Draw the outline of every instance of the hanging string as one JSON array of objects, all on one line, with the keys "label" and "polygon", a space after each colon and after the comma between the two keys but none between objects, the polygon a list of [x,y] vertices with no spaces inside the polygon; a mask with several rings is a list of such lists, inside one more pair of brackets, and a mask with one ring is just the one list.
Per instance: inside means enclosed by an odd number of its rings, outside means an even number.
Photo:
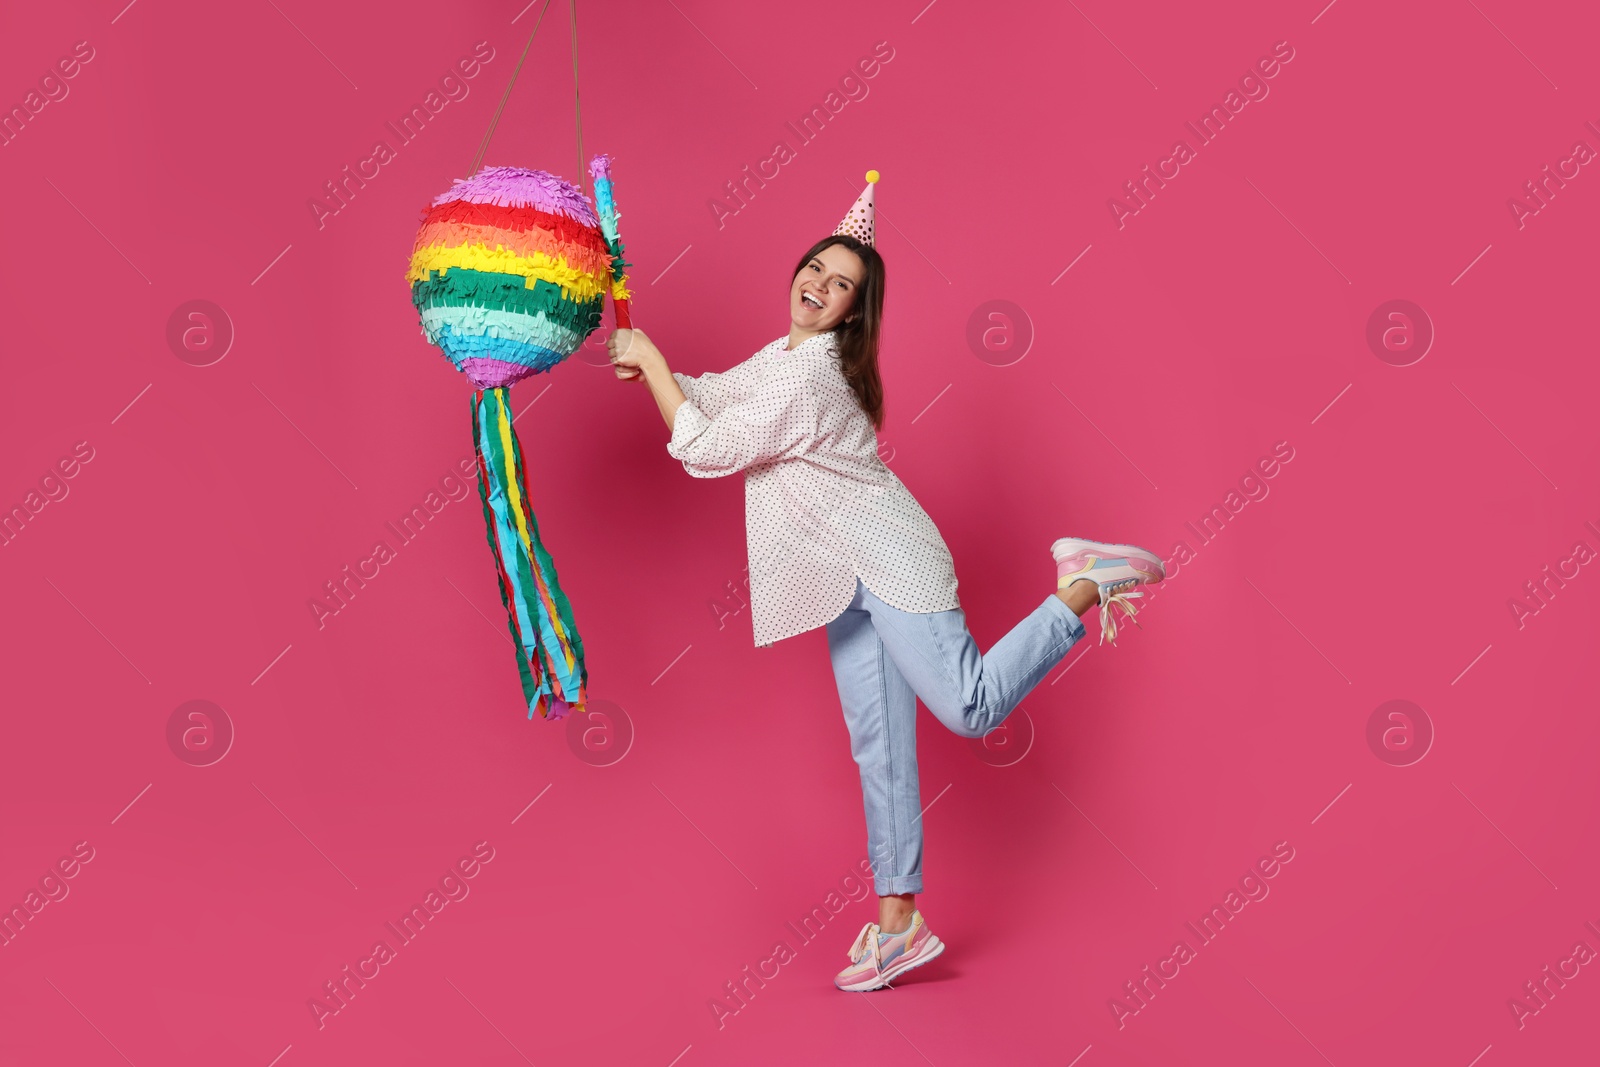
[{"label": "hanging string", "polygon": [[526,43],[487,130],[473,160],[468,174],[469,178],[477,173],[504,108],[508,100],[544,15],[548,8],[550,0],[545,0],[545,4]]},{"label": "hanging string", "polygon": [[575,112],[575,120],[578,154],[578,165],[575,173],[577,184],[581,190],[585,185],[584,176],[586,172],[583,162],[583,139],[581,121],[581,101],[579,97],[578,60],[578,34],[576,22],[576,0],[569,0],[569,9],[572,35],[571,44],[574,78]]}]

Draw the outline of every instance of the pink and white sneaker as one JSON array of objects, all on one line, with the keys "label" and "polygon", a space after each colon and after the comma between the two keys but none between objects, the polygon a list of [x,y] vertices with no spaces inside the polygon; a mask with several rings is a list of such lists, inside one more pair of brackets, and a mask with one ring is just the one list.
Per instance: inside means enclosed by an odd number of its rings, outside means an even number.
[{"label": "pink and white sneaker", "polygon": [[1131,591],[1135,585],[1159,583],[1165,576],[1164,565],[1158,556],[1137,546],[1109,544],[1074,538],[1062,538],[1053,543],[1051,551],[1057,565],[1058,589],[1067,587],[1077,580],[1086,579],[1096,582],[1100,592],[1101,645],[1109,638],[1115,645],[1116,623],[1112,607],[1116,604],[1137,626],[1136,611],[1129,599],[1145,595],[1139,591]]},{"label": "pink and white sneaker", "polygon": [[868,991],[885,987],[902,973],[925,963],[942,953],[945,947],[942,941],[928,929],[919,910],[914,910],[908,929],[896,935],[884,935],[876,922],[868,922],[847,954],[853,964],[835,976],[835,984],[839,989],[847,991]]}]

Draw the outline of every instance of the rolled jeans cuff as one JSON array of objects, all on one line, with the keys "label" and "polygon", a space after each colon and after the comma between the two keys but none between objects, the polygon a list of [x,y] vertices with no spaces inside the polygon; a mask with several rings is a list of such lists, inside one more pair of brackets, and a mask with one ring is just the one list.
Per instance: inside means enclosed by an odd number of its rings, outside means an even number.
[{"label": "rolled jeans cuff", "polygon": [[923,892],[923,880],[920,874],[915,875],[883,876],[874,876],[874,893],[879,896],[894,896],[908,893],[915,894]]},{"label": "rolled jeans cuff", "polygon": [[1060,597],[1052,594],[1045,603],[1056,605],[1057,612],[1068,624],[1069,632],[1073,642],[1081,639],[1087,634],[1086,626],[1080,617],[1068,607]]}]

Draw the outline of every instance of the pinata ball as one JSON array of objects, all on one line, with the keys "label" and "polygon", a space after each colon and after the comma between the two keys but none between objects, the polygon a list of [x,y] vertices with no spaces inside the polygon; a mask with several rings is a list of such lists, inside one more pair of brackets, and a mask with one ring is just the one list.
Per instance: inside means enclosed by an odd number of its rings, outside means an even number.
[{"label": "pinata ball", "polygon": [[489,167],[456,182],[425,209],[407,275],[424,334],[473,383],[473,426],[480,493],[529,713],[556,720],[586,704],[587,673],[570,603],[560,589],[553,561],[541,542],[529,496],[523,452],[512,423],[508,387],[526,377],[548,371],[571,355],[601,322],[603,297],[611,291],[618,328],[629,327],[626,281],[607,155],[598,155],[589,163],[598,211],[581,189],[546,171],[519,167]]},{"label": "pinata ball", "polygon": [[[612,251],[594,208],[581,189],[546,171],[507,166],[485,168],[471,178],[456,180],[451,190],[434,199],[418,234],[408,276],[425,335],[481,390],[502,387],[551,368],[572,354],[601,322],[602,297],[609,287],[618,301],[628,299],[620,272],[614,277]],[[603,174],[606,157],[596,157]]]}]

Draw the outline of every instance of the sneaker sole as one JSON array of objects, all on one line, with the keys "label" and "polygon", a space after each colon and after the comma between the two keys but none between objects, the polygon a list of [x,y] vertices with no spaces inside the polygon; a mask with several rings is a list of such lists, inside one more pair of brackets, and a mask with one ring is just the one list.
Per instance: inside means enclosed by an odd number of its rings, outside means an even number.
[{"label": "sneaker sole", "polygon": [[927,951],[912,959],[896,960],[887,971],[865,983],[839,987],[842,991],[872,991],[885,987],[900,975],[932,960],[944,951],[944,943],[935,935],[930,934],[928,943],[929,947]]},{"label": "sneaker sole", "polygon": [[1063,560],[1077,554],[1087,552],[1106,558],[1133,558],[1151,564],[1154,572],[1148,579],[1149,585],[1160,581],[1165,577],[1163,561],[1152,553],[1137,546],[1110,544],[1075,538],[1061,538],[1051,545],[1052,558],[1059,564]]}]

